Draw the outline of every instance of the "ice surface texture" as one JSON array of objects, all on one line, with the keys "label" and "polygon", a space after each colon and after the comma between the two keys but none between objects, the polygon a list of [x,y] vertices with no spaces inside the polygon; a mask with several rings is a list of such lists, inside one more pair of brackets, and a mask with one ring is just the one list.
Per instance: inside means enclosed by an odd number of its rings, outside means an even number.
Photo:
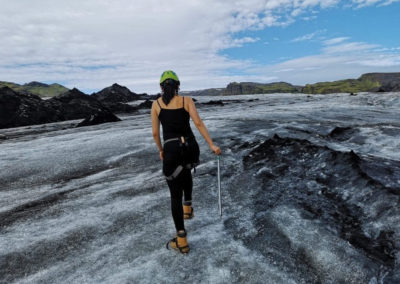
[{"label": "ice surface texture", "polygon": [[[121,117],[123,121],[73,129],[74,123],[68,122],[0,130],[7,138],[0,141],[0,283],[177,283],[185,281],[189,283],[400,283],[400,277],[400,173],[400,93],[382,94],[309,96],[287,94],[231,97],[224,97],[223,104],[199,104],[199,111],[215,142],[223,150],[222,169],[223,219],[218,218],[216,160],[198,133],[202,163],[195,174],[193,200],[197,217],[186,223],[191,251],[187,257],[165,249],[165,244],[175,233],[169,206],[169,193],[161,171],[161,164],[152,138],[149,111],[144,111],[136,115]],[[199,103],[206,102],[213,98],[201,97]]]}]

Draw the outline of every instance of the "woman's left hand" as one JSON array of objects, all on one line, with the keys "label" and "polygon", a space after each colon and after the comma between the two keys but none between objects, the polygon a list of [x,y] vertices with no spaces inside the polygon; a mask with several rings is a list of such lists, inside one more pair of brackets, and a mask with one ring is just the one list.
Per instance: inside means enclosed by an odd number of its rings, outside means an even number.
[{"label": "woman's left hand", "polygon": [[220,155],[221,153],[221,151],[219,147],[213,144],[210,146],[211,150],[215,153],[213,154]]},{"label": "woman's left hand", "polygon": [[161,160],[165,159],[164,158],[164,154],[163,151],[159,151],[159,155]]}]

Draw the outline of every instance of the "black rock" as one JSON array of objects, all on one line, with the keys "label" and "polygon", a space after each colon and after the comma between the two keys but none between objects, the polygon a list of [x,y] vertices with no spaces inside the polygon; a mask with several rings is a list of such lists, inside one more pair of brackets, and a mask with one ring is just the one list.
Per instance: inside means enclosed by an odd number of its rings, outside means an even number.
[{"label": "black rock", "polygon": [[140,98],[144,95],[139,95],[135,93],[130,91],[127,87],[119,85],[115,83],[111,86],[104,89],[92,95],[94,97],[100,101],[101,102],[122,103],[124,103],[132,101],[142,99]]},{"label": "black rock", "polygon": [[235,82],[231,82],[233,83],[228,84],[224,91],[223,90],[223,95],[230,95],[253,94],[277,93],[298,93],[302,91],[302,86],[297,86],[284,82],[277,82],[262,84],[264,83],[247,82],[243,82],[239,83]]},{"label": "black rock", "polygon": [[[294,206],[302,208],[304,215],[314,219],[319,219],[320,224],[329,224],[330,229],[335,228],[339,237],[348,242],[354,247],[361,250],[370,258],[387,267],[393,267],[396,263],[396,234],[390,230],[375,230],[375,234],[366,234],[363,228],[366,223],[376,220],[377,216],[394,216],[396,205],[382,206],[378,212],[367,215],[359,205],[361,201],[366,208],[372,207],[384,198],[396,198],[397,192],[374,177],[375,168],[371,173],[369,167],[364,167],[369,162],[352,151],[348,152],[342,152],[304,140],[287,137],[283,139],[276,135],[272,138],[264,141],[243,157],[244,167],[248,176],[253,173],[251,180],[258,180],[268,191],[260,190],[257,194],[256,210],[260,212],[269,207],[276,207],[279,203],[287,205],[293,202]],[[333,132],[340,135],[352,128],[337,128]],[[343,192],[344,188],[353,188],[350,199]],[[373,192],[373,198],[365,197],[365,192]],[[375,167],[375,160],[371,160],[372,163]]]},{"label": "black rock", "polygon": [[121,121],[121,119],[120,119],[110,111],[106,110],[99,110],[99,111],[90,115],[77,125],[76,127],[88,126],[92,125],[96,125],[104,123]]},{"label": "black rock", "polygon": [[138,107],[138,108],[143,109],[151,109],[153,102],[149,100],[144,101],[146,102],[141,103]]},{"label": "black rock", "polygon": [[45,101],[44,102],[49,106],[57,111],[57,113],[63,118],[60,120],[70,120],[84,118],[92,114],[102,110],[108,110],[105,106],[98,101],[95,97],[87,95],[75,88],[62,94]]},{"label": "black rock", "polygon": [[358,130],[357,129],[353,129],[350,127],[335,127],[329,134],[328,136],[331,138],[341,141],[349,140],[350,139],[355,136],[358,132]]},{"label": "black rock", "polygon": [[395,92],[400,91],[400,72],[394,72],[392,73],[370,73],[364,74],[358,79],[361,80],[369,80],[374,82],[378,82],[380,86],[373,89],[369,91],[380,92]]},{"label": "black rock", "polygon": [[212,100],[210,101],[202,104],[205,105],[218,105],[223,106],[224,104],[222,100],[215,100],[217,101]]},{"label": "black rock", "polygon": [[0,128],[7,128],[38,124],[53,122],[61,119],[59,113],[47,104],[39,97],[35,95],[18,93],[7,87],[0,88]]},{"label": "black rock", "polygon": [[158,93],[154,95],[142,95],[141,99],[148,100],[156,100],[161,97],[161,93]]},{"label": "black rock", "polygon": [[103,105],[107,108],[114,113],[132,113],[137,112],[138,108],[137,106],[132,106],[128,104],[124,103],[112,102],[102,102],[102,106]]},{"label": "black rock", "polygon": [[0,128],[7,128],[31,125],[47,123],[68,120],[87,118],[92,115],[101,113],[103,118],[105,113],[109,113],[114,116],[113,111],[120,112],[135,112],[138,107],[134,107],[126,104],[109,102],[102,103],[95,98],[97,97],[87,95],[75,88],[48,100],[43,100],[38,96],[31,94],[20,93],[6,87],[0,88]]}]

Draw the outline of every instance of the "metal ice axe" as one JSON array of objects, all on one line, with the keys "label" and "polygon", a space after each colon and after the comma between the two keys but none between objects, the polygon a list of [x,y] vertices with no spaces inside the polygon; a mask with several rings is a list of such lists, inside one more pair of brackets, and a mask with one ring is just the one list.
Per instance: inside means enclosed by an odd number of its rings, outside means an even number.
[{"label": "metal ice axe", "polygon": [[218,197],[219,213],[220,217],[222,217],[222,206],[221,191],[221,187],[220,170],[220,155],[218,155],[217,158],[217,165],[218,181]]}]

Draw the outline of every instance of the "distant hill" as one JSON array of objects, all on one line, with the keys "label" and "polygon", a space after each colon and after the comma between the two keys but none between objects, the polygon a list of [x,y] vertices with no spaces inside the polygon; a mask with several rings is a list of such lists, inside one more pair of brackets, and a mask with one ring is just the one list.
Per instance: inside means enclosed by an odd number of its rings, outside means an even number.
[{"label": "distant hill", "polygon": [[16,84],[16,83],[0,81],[0,88],[3,87],[8,87],[15,91],[22,93],[28,93],[40,96],[41,97],[51,97],[56,96],[65,92],[69,90],[69,89],[59,84],[55,83],[50,85],[34,81],[23,85]]},{"label": "distant hill", "polygon": [[184,91],[180,92],[180,94],[190,96],[215,96],[222,95],[225,89],[226,88],[210,88],[208,89],[199,90],[191,91]]},{"label": "distant hill", "polygon": [[244,82],[238,83],[234,82],[229,84],[228,84],[224,91],[223,90],[223,95],[229,95],[252,94],[257,94],[280,93],[299,93],[303,90],[301,86],[295,86],[285,82],[279,82],[263,84],[262,83]]},{"label": "distant hill", "polygon": [[[234,82],[230,83],[224,88],[213,88],[191,91],[181,91],[179,94],[193,96],[208,96],[231,95],[254,94],[283,93],[329,94],[330,93],[346,93],[369,92],[400,92],[400,72],[394,73],[370,73],[364,74],[357,79],[348,79],[329,82],[320,82],[303,86],[293,85],[286,82],[260,83],[250,82]],[[32,82],[22,85],[10,82],[6,82],[0,81],[0,87],[8,87],[17,92],[21,93],[37,95],[41,97],[53,97],[69,91],[69,89],[57,83],[50,85],[38,82]],[[114,83],[113,85],[93,94],[99,101],[114,103],[118,102],[125,103],[133,100],[144,99],[154,99],[158,97],[157,95],[150,96],[145,94],[136,94],[125,87]]]},{"label": "distant hill", "polygon": [[342,93],[347,92],[347,93],[366,92],[378,89],[381,85],[378,80],[372,80],[372,78],[364,77],[363,76],[358,79],[351,79],[341,80],[330,82],[321,82],[313,84],[307,84],[303,89],[303,93],[314,94]]},{"label": "distant hill", "polygon": [[330,82],[322,82],[314,84],[308,84],[304,87],[303,91],[304,93],[315,94],[341,93],[372,92],[381,92],[400,91],[400,73],[368,73],[364,74],[357,79],[353,79],[341,80]]},{"label": "distant hill", "polygon": [[373,92],[385,92],[400,91],[400,73],[367,73],[356,79],[348,79],[329,82],[321,82],[313,84],[307,84],[304,86],[297,86],[284,82],[268,83],[264,84],[262,83],[244,82],[238,83],[234,82],[227,85],[223,92],[223,95],[259,94],[274,93],[297,93],[318,94],[341,93]]}]

